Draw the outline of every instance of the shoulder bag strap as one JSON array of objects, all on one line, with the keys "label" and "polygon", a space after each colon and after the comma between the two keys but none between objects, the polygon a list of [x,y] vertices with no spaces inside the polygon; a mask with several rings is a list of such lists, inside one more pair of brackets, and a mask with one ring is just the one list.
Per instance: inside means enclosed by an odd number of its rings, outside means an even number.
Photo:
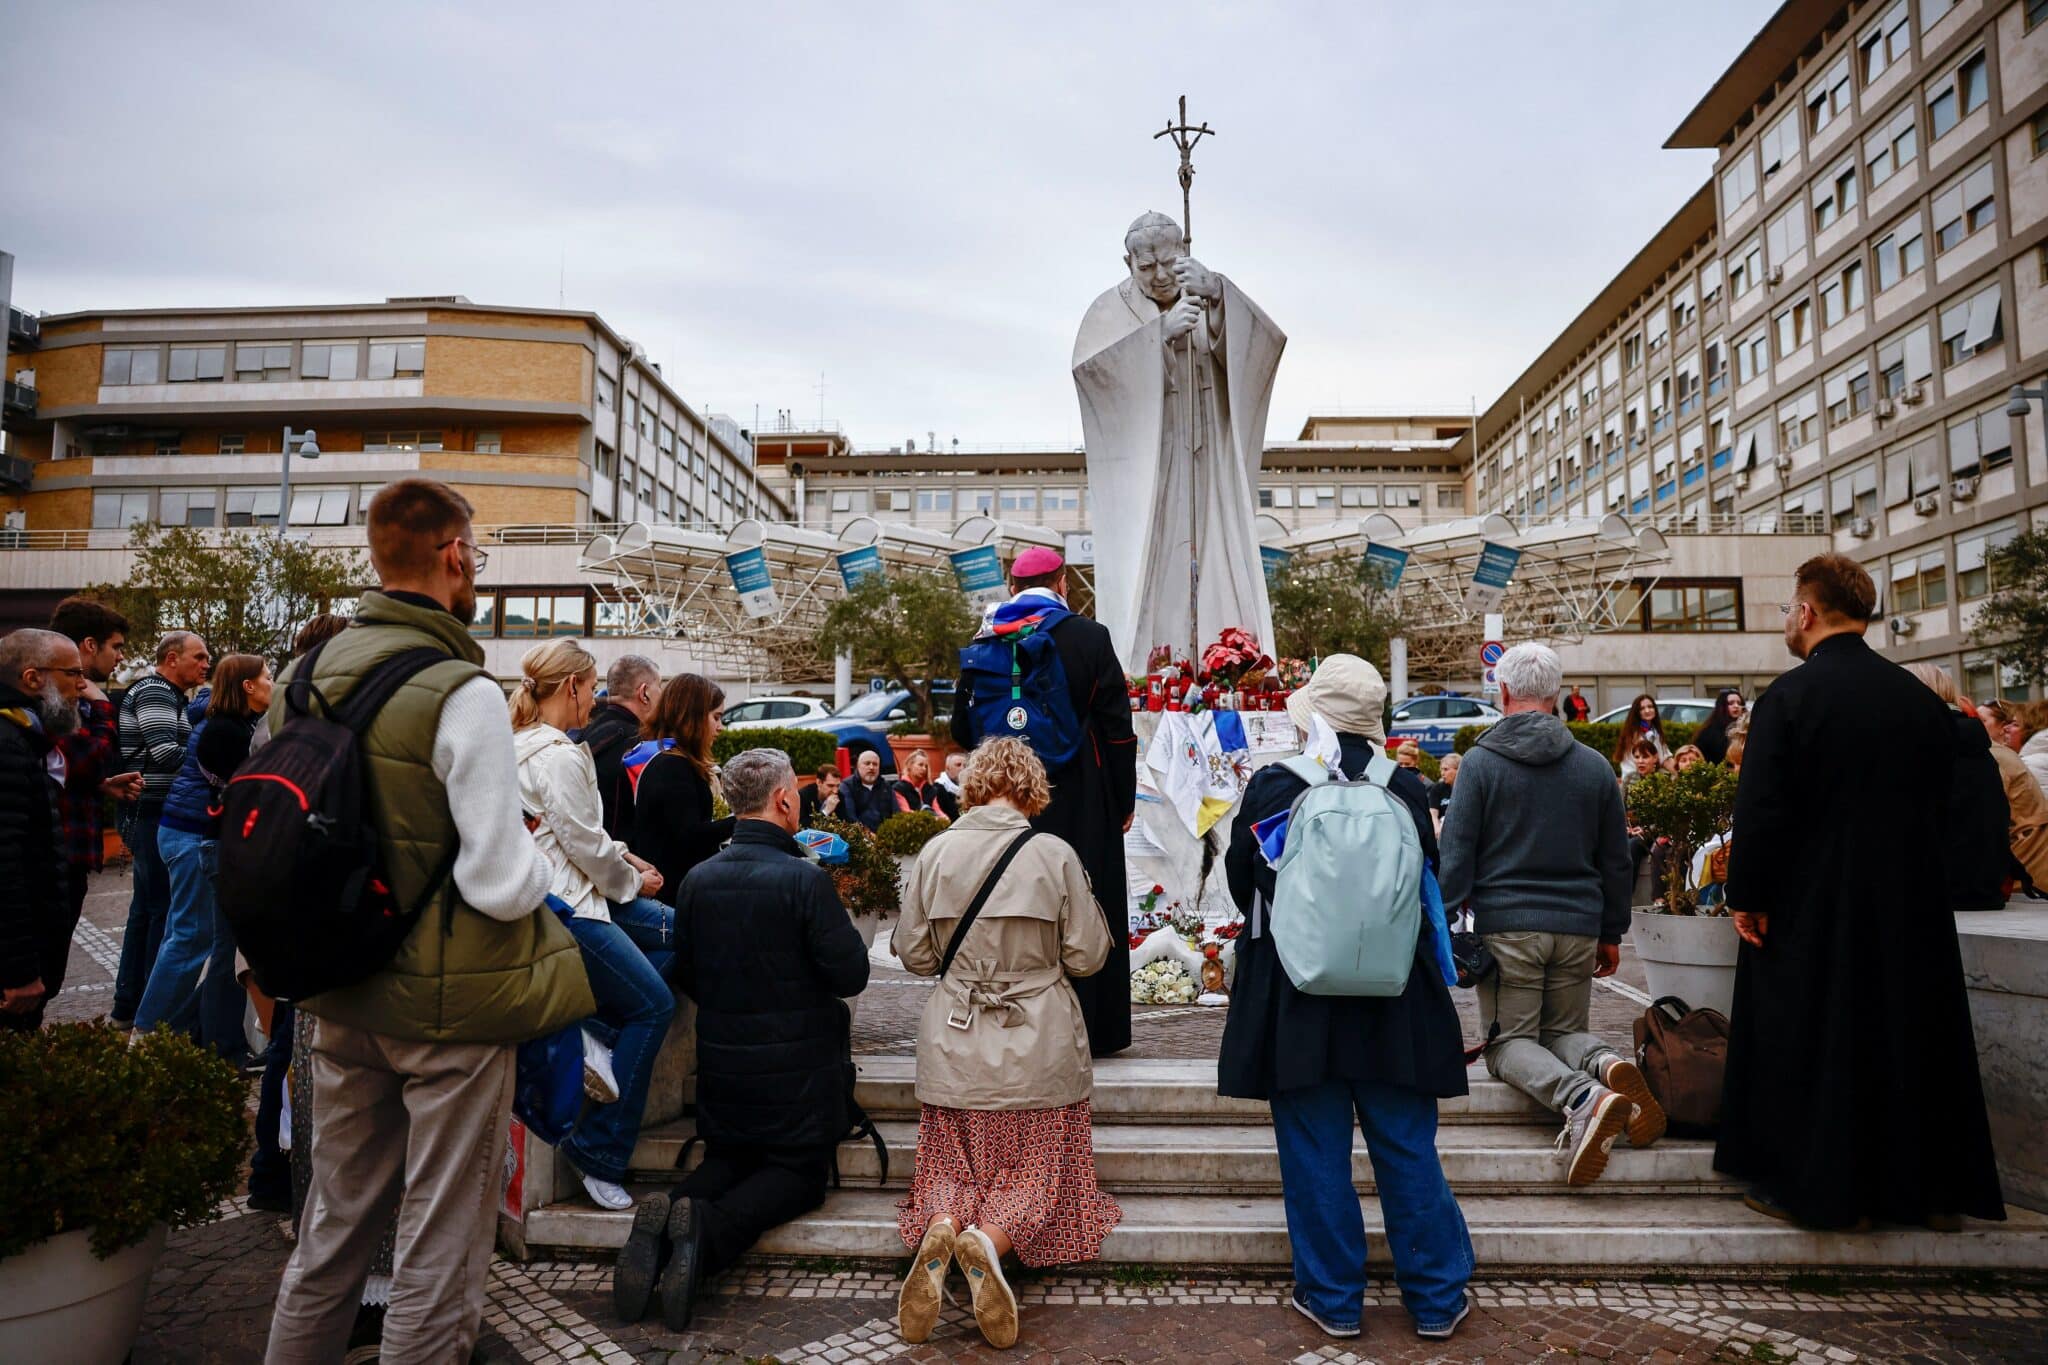
[{"label": "shoulder bag strap", "polygon": [[947,975],[964,940],[1010,863],[1037,831],[1028,829],[1013,840],[1005,849],[984,881],[953,934],[945,950],[938,975],[941,980]]},{"label": "shoulder bag strap", "polygon": [[[332,712],[333,719],[359,734],[365,730],[382,708],[403,685],[417,674],[438,663],[458,661],[444,651],[426,645],[405,650],[382,661],[370,671]],[[312,669],[305,670],[310,680]]]}]

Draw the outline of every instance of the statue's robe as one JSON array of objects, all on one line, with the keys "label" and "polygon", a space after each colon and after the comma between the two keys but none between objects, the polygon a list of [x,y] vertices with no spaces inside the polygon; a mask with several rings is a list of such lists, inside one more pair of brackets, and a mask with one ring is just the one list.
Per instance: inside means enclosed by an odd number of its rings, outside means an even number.
[{"label": "statue's robe", "polygon": [[[1095,300],[1081,323],[1071,364],[1081,410],[1094,530],[1096,616],[1109,629],[1116,654],[1132,672],[1141,671],[1155,646],[1168,645],[1178,657],[1207,646],[1227,627],[1245,628],[1270,652],[1274,633],[1254,519],[1268,405],[1285,337],[1258,306],[1220,275],[1224,298],[1186,339],[1169,346],[1164,339],[1164,312],[1130,277]],[[1196,621],[1190,622],[1190,532],[1195,531],[1200,559]],[[1193,422],[1187,395],[1189,340],[1195,352]]]}]

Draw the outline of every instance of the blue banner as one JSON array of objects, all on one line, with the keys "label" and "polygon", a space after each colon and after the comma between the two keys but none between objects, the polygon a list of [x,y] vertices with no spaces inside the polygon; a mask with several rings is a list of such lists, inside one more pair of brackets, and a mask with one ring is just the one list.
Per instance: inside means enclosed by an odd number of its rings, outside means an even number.
[{"label": "blue banner", "polygon": [[778,602],[763,547],[755,547],[729,554],[725,558],[729,574],[744,611],[750,617],[758,618],[772,615],[777,608]]},{"label": "blue banner", "polygon": [[1408,552],[1388,546],[1369,543],[1364,557],[1367,567],[1375,571],[1383,589],[1389,592],[1396,590],[1402,577],[1409,558]]},{"label": "blue banner", "polygon": [[950,556],[959,589],[975,602],[984,602],[1008,596],[1001,560],[994,546],[986,545],[954,553]]},{"label": "blue banner", "polygon": [[1292,559],[1292,551],[1268,546],[1260,546],[1260,553],[1266,581],[1270,584],[1273,579]]},{"label": "blue banner", "polygon": [[1489,541],[1483,541],[1472,581],[1465,595],[1466,610],[1485,613],[1497,610],[1513,577],[1521,555],[1521,550]]},{"label": "blue banner", "polygon": [[837,560],[844,588],[849,591],[856,589],[867,579],[883,577],[883,566],[878,547],[869,546],[839,554]]}]

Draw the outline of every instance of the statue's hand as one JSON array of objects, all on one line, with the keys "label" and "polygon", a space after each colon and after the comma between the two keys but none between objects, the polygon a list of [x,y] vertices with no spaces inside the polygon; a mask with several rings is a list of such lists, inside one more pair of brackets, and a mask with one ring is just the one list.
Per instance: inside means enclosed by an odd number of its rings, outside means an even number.
[{"label": "statue's hand", "polygon": [[1196,297],[1211,303],[1218,302],[1222,299],[1222,289],[1220,277],[1209,271],[1198,260],[1184,256],[1174,261],[1173,267],[1176,278],[1183,290]]},{"label": "statue's hand", "polygon": [[1199,324],[1202,318],[1204,306],[1198,298],[1185,297],[1177,301],[1163,316],[1165,341],[1174,342],[1191,333]]}]

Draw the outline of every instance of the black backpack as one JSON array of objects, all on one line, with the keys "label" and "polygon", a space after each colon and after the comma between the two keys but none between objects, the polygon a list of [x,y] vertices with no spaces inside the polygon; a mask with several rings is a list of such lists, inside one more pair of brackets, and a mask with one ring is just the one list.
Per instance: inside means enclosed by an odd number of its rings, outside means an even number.
[{"label": "black backpack", "polygon": [[452,657],[425,645],[401,652],[373,668],[338,707],[330,705],[311,680],[325,642],[303,657],[285,691],[286,718],[274,737],[240,766],[222,794],[216,900],[261,989],[277,999],[301,1000],[364,980],[390,962],[453,867],[454,841],[416,904],[401,906],[384,875],[375,832],[368,821],[359,741],[372,720],[401,685],[426,668]]}]

